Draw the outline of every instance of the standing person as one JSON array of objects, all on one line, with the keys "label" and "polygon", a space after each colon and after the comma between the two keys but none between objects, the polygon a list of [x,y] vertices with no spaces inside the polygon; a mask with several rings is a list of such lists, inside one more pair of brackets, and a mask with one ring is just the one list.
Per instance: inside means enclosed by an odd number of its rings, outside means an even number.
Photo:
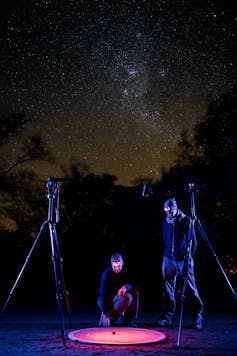
[{"label": "standing person", "polygon": [[[164,204],[164,210],[166,213],[166,217],[162,223],[162,230],[164,246],[162,268],[162,276],[164,285],[163,296],[163,305],[161,318],[157,321],[158,325],[173,325],[176,309],[177,279],[178,277],[180,282],[183,282],[186,275],[186,287],[187,293],[190,293],[190,300],[192,303],[192,317],[193,327],[197,329],[202,329],[202,323],[203,303],[199,295],[195,280],[193,256],[197,247],[197,241],[192,219],[179,210],[175,198],[170,198]],[[191,252],[188,259],[188,246],[191,246]],[[190,244],[190,239],[193,242]]]},{"label": "standing person", "polygon": [[123,256],[119,253],[114,253],[110,258],[110,266],[106,268],[102,274],[99,287],[98,294],[97,304],[102,312],[99,324],[99,326],[109,326],[111,325],[136,327],[135,322],[137,318],[139,305],[139,291],[137,286],[133,285],[129,279],[124,263]]}]

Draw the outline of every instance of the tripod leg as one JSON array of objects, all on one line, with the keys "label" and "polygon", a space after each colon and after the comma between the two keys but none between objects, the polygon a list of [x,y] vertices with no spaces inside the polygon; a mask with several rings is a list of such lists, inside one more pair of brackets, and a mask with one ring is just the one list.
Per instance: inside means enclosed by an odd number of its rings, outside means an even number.
[{"label": "tripod leg", "polygon": [[196,220],[196,224],[200,233],[205,241],[207,242],[210,249],[220,269],[224,276],[226,281],[230,288],[236,300],[237,298],[237,294],[233,288],[222,266],[217,255],[214,250],[203,228],[200,221],[198,220]]},{"label": "tripod leg", "polygon": [[181,307],[180,316],[179,323],[178,334],[177,345],[179,348],[181,343],[181,339],[182,323],[183,315],[184,305],[185,295],[185,291],[183,291],[181,298],[182,299],[181,302]]},{"label": "tripod leg", "polygon": [[20,281],[24,271],[30,261],[35,248],[40,238],[44,228],[47,223],[47,221],[45,221],[42,225],[36,238],[30,251],[27,256],[22,268],[18,275],[16,280],[12,288],[4,305],[1,310],[0,314],[0,318],[1,318],[14,292]]},{"label": "tripod leg", "polygon": [[49,224],[50,234],[52,257],[54,272],[55,283],[56,291],[56,297],[61,326],[61,327],[62,336],[64,347],[66,343],[65,328],[64,319],[62,301],[61,283],[59,269],[59,257],[61,257],[57,255],[57,252],[55,246],[56,236],[55,223],[50,222]]},{"label": "tripod leg", "polygon": [[183,270],[182,275],[183,273],[183,282],[181,298],[181,306],[179,323],[178,336],[177,342],[177,346],[180,347],[181,341],[181,336],[182,324],[184,307],[184,303],[186,296],[186,291],[188,275],[189,261],[190,261],[191,253],[192,240],[191,240],[187,251],[187,255],[184,262]]},{"label": "tripod leg", "polygon": [[64,296],[65,302],[68,318],[69,324],[69,328],[73,327],[72,326],[71,315],[69,303],[68,294],[69,294],[67,290],[64,276],[63,265],[62,266],[63,260],[60,254],[60,250],[58,241],[57,236],[56,227],[54,227],[54,236],[55,250],[57,255],[58,263],[58,267],[60,278],[60,286],[62,289],[62,295]]}]

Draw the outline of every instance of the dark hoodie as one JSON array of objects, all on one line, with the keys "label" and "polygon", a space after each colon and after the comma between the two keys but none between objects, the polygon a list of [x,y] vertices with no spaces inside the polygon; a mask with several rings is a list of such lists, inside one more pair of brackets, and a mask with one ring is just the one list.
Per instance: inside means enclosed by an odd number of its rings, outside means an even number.
[{"label": "dark hoodie", "polygon": [[162,227],[164,247],[164,256],[170,259],[180,261],[178,260],[183,260],[187,252],[188,244],[191,238],[192,240],[192,257],[196,250],[197,245],[196,236],[193,224],[191,218],[184,214],[182,211],[178,210],[176,215],[172,218],[167,215],[166,219],[162,223]]}]

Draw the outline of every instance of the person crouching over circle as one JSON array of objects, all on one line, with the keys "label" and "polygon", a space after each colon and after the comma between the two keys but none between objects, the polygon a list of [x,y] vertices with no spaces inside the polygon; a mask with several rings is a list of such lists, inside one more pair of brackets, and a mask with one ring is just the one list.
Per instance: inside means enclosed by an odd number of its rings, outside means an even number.
[{"label": "person crouching over circle", "polygon": [[99,322],[99,326],[125,326],[136,327],[136,322],[139,306],[139,288],[131,282],[128,276],[128,272],[124,264],[123,256],[119,253],[113,253],[110,258],[110,266],[104,270],[101,276],[97,302],[98,306],[102,312],[101,317]]}]

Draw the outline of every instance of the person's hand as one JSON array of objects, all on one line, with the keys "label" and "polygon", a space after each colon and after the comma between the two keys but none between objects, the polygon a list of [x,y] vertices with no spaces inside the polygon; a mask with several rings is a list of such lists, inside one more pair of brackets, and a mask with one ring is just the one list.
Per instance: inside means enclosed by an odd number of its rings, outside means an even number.
[{"label": "person's hand", "polygon": [[102,313],[101,316],[99,323],[99,326],[105,327],[109,327],[110,325],[110,319],[108,314],[106,313]]},{"label": "person's hand", "polygon": [[124,295],[126,292],[126,286],[125,285],[121,287],[118,292],[118,295],[123,296],[124,296]]}]

